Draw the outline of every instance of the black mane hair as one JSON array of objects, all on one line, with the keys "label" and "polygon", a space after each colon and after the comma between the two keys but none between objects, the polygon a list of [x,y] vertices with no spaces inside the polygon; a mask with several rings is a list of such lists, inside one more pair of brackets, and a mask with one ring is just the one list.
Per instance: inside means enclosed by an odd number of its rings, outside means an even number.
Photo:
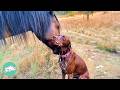
[{"label": "black mane hair", "polygon": [[45,38],[45,33],[49,31],[50,29],[50,25],[52,21],[53,17],[55,17],[58,22],[59,22],[53,11],[0,11],[0,39],[2,39],[2,41],[5,41],[6,36],[5,35],[6,32],[9,32],[11,36],[14,36],[19,34],[24,33],[28,31],[32,31],[38,38],[39,36],[39,39],[44,40]]}]

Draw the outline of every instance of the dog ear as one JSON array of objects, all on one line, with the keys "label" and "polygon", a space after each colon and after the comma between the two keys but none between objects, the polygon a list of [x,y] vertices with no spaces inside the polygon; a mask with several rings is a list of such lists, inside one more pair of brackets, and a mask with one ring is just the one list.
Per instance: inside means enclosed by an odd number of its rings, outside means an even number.
[{"label": "dog ear", "polygon": [[64,46],[72,48],[71,47],[71,43],[69,37],[65,36],[63,36],[64,44],[63,42]]},{"label": "dog ear", "polygon": [[71,48],[71,43],[69,39],[67,42],[67,47]]},{"label": "dog ear", "polygon": [[69,38],[66,36],[62,35],[62,40],[65,41],[67,41],[65,40]]}]

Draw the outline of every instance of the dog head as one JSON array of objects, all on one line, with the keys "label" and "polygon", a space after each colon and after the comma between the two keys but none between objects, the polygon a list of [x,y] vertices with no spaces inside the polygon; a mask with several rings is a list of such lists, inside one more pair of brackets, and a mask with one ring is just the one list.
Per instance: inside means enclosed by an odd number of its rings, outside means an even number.
[{"label": "dog head", "polygon": [[47,40],[43,43],[47,43],[47,46],[52,49],[53,53],[59,55],[60,50],[59,52],[60,48],[59,45],[56,44],[56,37],[54,37],[56,36],[52,37],[48,40]]},{"label": "dog head", "polygon": [[66,48],[71,48],[71,44],[69,38],[67,36],[61,35],[56,35],[58,36],[54,36],[50,39],[45,42],[47,43],[49,48],[51,48],[54,54],[60,54],[61,50],[63,47]]},{"label": "dog head", "polygon": [[71,47],[71,45],[70,41],[68,37],[63,35],[58,35],[60,36],[53,36],[53,44],[60,47]]},{"label": "dog head", "polygon": [[52,42],[51,43],[53,44],[54,48],[55,48],[53,52],[59,54],[59,53],[64,51],[64,52],[69,49],[71,48],[71,44],[69,38],[69,37],[62,35],[58,35],[60,36],[53,36]]}]

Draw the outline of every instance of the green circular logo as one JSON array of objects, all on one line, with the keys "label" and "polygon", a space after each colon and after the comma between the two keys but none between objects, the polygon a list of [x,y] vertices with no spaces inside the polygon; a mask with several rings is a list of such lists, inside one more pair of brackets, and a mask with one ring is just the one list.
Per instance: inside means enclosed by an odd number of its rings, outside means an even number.
[{"label": "green circular logo", "polygon": [[4,75],[8,76],[12,76],[16,74],[16,65],[15,64],[11,62],[6,62],[8,63],[5,63],[3,67],[3,71]]}]

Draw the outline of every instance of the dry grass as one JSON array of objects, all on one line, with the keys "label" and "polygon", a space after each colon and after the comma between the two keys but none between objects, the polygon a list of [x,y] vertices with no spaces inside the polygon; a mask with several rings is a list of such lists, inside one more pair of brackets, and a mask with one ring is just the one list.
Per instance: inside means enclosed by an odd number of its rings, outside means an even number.
[{"label": "dry grass", "polygon": [[[61,25],[62,29],[61,33],[70,37],[72,45],[73,50],[84,59],[88,67],[90,73],[90,77],[93,79],[97,79],[103,78],[101,79],[108,78],[120,78],[120,56],[118,52],[120,51],[120,23],[120,13],[110,13],[108,12],[104,14],[103,12],[98,12],[92,16],[91,14],[90,19],[91,20],[87,21],[85,16],[79,15],[74,16],[70,17],[61,17],[59,18]],[[18,40],[13,44],[8,44],[10,45],[4,48],[0,48],[0,69],[2,69],[2,66],[5,62],[10,61],[14,62],[17,66],[17,73],[15,78],[22,79],[50,79],[57,79],[61,78],[61,72],[58,63],[58,56],[54,55],[53,55],[52,51],[41,42],[30,32],[28,32],[28,43],[27,45],[16,42],[20,40]],[[113,53],[114,49],[117,53]]]},{"label": "dry grass", "polygon": [[[120,26],[119,27],[120,18],[120,13],[114,13],[108,12],[105,14],[104,15],[101,11],[100,13],[97,13],[92,16],[90,16],[90,20],[88,21],[84,18],[83,17],[85,16],[80,16],[64,18],[65,17],[58,19],[61,21],[62,33],[70,37],[74,51],[80,55],[86,62],[87,65],[89,69],[90,75],[91,73],[91,78],[99,79],[100,78],[119,78],[120,74],[119,63],[120,65],[120,40],[120,30],[119,32]],[[99,67],[99,66],[103,66],[104,67]],[[100,68],[97,68],[98,67]]]}]

